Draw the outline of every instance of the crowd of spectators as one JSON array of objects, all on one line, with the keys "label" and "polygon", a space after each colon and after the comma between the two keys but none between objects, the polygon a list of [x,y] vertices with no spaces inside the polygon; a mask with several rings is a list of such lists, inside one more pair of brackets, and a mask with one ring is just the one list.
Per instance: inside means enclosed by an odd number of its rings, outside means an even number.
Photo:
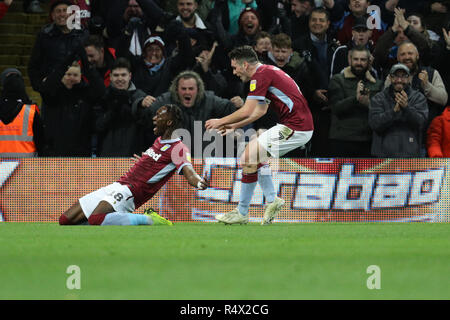
[{"label": "crowd of spectators", "polygon": [[[88,1],[52,0],[49,5],[50,23],[43,26],[37,35],[28,66],[28,73],[33,89],[41,94],[39,140],[30,155],[70,157],[81,156],[128,157],[146,150],[154,141],[152,118],[159,106],[169,103],[178,104],[183,112],[184,129],[191,134],[192,147],[193,156],[200,157],[212,139],[204,129],[206,119],[224,117],[243,105],[250,86],[233,75],[227,53],[237,46],[252,45],[262,63],[277,66],[295,80],[308,102],[314,121],[314,135],[308,147],[293,156],[324,157],[446,157],[450,154],[449,106],[450,70],[446,62],[450,59],[450,1],[352,0],[94,0]],[[19,75],[16,68],[2,74],[0,140],[1,128],[21,113],[25,103],[32,104],[22,91],[15,95],[8,91],[8,78]],[[256,132],[273,126],[278,120],[274,112],[270,112],[249,127]],[[81,19],[74,19],[67,10],[70,5],[77,5],[81,11]],[[0,17],[12,1],[0,2]],[[224,148],[219,154],[235,156],[221,141]]]}]

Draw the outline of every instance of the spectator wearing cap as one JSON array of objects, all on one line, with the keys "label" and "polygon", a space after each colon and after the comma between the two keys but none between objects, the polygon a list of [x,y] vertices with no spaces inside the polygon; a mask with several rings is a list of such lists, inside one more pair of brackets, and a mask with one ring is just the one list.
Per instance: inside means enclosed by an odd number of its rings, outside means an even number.
[{"label": "spectator wearing cap", "polygon": [[9,7],[12,3],[13,0],[6,0],[2,2],[0,2],[0,19],[2,19],[7,12],[9,8]]},{"label": "spectator wearing cap", "polygon": [[158,36],[151,36],[144,42],[142,55],[132,55],[128,49],[130,38],[126,41],[122,41],[117,49],[117,55],[128,58],[131,63],[133,82],[136,87],[152,97],[156,97],[167,91],[174,76],[181,71],[193,67],[195,63],[195,59],[189,37],[185,29],[179,21],[173,20],[168,27],[167,34],[172,38],[177,40],[178,50],[178,54],[169,56],[166,51],[166,46],[164,40]]},{"label": "spectator wearing cap", "polygon": [[[433,118],[441,114],[446,106],[448,98],[448,94],[439,71],[429,66],[423,66],[420,62],[420,56],[417,47],[411,41],[406,41],[399,45],[397,53],[397,61],[405,65],[409,68],[411,77],[411,84],[412,88],[421,92],[427,99],[429,109],[427,125],[433,120]],[[390,77],[387,77],[385,83],[385,87],[390,86]]]},{"label": "spectator wearing cap", "polygon": [[[55,68],[65,61],[66,57],[71,55],[74,52],[82,48],[82,43],[88,38],[88,33],[85,29],[70,28],[68,22],[67,8],[72,4],[69,0],[58,0],[51,3],[50,8],[50,15],[53,22],[43,27],[38,34],[33,48],[28,66],[28,72],[31,84],[35,91],[41,92],[43,83],[48,75],[56,70]],[[43,104],[43,109],[46,107]]]},{"label": "spectator wearing cap", "polygon": [[408,67],[403,64],[395,64],[390,70],[389,74],[391,85],[374,96],[371,100],[369,111],[369,125],[373,131],[371,152],[373,156],[385,158],[400,158],[423,157],[422,144],[423,137],[422,132],[427,120],[428,114],[428,106],[425,96],[419,91],[412,88],[410,84],[410,71]]},{"label": "spectator wearing cap", "polygon": [[32,157],[37,156],[40,152],[42,144],[42,123],[38,106],[31,101],[25,91],[25,84],[21,72],[14,68],[7,68],[0,74],[0,82],[2,89],[0,100],[0,158],[9,157]]},{"label": "spectator wearing cap", "polygon": [[[341,46],[337,48],[333,55],[331,66],[331,73],[330,77],[341,72],[345,68],[349,65],[349,61],[348,54],[351,49],[358,46],[364,46],[372,53],[374,49],[374,45],[372,40],[370,40],[372,36],[372,30],[368,28],[367,23],[366,17],[357,17],[354,25],[352,28],[352,39],[348,43]],[[369,70],[374,77],[378,79],[378,73],[372,66],[373,58],[371,54],[370,59]]]},{"label": "spectator wearing cap", "polygon": [[[357,21],[357,18],[369,18],[367,11],[371,1],[367,0],[349,0],[349,4],[348,6],[350,11],[337,26],[338,31],[337,34],[337,39],[341,44],[345,44],[352,40],[353,34],[352,30]],[[384,33],[384,31],[387,27],[385,23],[381,21],[379,24],[372,24],[370,20],[369,22],[373,28],[370,40],[375,44],[380,36]],[[377,18],[380,19],[380,17],[372,17],[369,19],[373,19]],[[380,27],[379,29],[376,27]]]}]

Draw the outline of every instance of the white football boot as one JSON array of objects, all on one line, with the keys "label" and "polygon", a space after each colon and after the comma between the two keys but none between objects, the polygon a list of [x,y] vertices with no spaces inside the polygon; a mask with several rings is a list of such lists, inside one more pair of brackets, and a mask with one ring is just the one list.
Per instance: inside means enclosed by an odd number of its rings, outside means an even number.
[{"label": "white football boot", "polygon": [[286,201],[278,197],[275,197],[274,201],[272,203],[268,204],[265,210],[263,218],[262,225],[266,225],[271,224],[273,220],[278,214],[282,209]]},{"label": "white football boot", "polygon": [[231,211],[227,213],[223,214],[219,214],[215,216],[215,217],[217,221],[222,222],[227,225],[230,224],[247,224],[249,220],[248,215],[241,215],[237,208],[236,208]]}]

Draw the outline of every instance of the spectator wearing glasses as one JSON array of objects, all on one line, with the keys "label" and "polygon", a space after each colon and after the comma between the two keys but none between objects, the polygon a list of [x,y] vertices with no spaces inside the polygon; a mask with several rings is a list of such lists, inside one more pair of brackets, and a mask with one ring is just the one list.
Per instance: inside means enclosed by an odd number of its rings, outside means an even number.
[{"label": "spectator wearing glasses", "polygon": [[428,106],[425,96],[419,91],[412,88],[410,84],[410,71],[408,67],[403,64],[396,64],[391,69],[389,74],[391,85],[379,93],[374,96],[371,100],[369,111],[369,125],[373,131],[372,140],[372,155],[376,157],[391,158],[409,158],[422,156],[422,132],[427,120],[428,114]]}]

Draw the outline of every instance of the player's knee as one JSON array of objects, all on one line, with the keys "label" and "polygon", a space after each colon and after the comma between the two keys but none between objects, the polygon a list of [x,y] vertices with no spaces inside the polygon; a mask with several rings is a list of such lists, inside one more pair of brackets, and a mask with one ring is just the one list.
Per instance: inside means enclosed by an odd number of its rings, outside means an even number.
[{"label": "player's knee", "polygon": [[90,225],[101,225],[106,215],[107,214],[91,214],[88,219],[89,226]]},{"label": "player's knee", "polygon": [[59,218],[59,225],[73,225],[73,223],[66,215],[62,214]]}]

